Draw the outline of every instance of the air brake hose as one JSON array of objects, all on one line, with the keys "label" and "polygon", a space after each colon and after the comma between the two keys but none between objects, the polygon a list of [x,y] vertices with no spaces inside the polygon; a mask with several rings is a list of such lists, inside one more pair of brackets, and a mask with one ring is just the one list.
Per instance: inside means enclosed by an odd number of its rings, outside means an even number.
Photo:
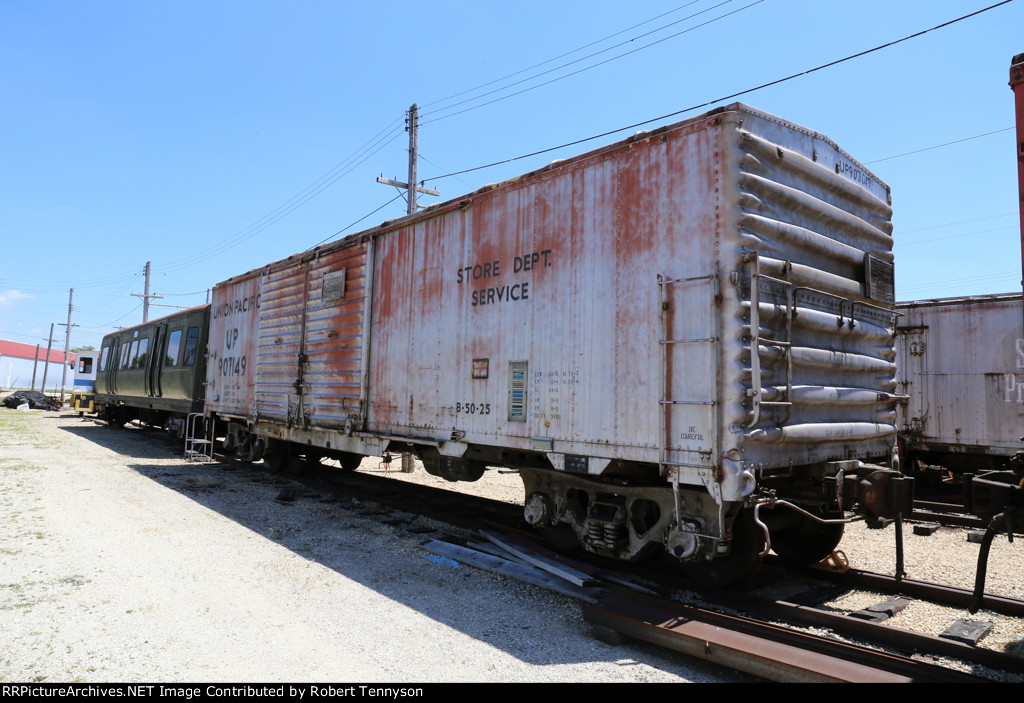
[{"label": "air brake hose", "polygon": [[993,517],[982,540],[978,560],[978,564],[973,595],[969,608],[970,614],[975,614],[980,608],[982,604],[987,567],[987,563],[991,545],[995,535],[1002,531],[1003,514],[999,514]]},{"label": "air brake hose", "polygon": [[896,556],[895,579],[898,584],[906,575],[904,555],[903,524],[903,517],[902,512],[898,512],[896,516],[895,527],[896,551]]}]

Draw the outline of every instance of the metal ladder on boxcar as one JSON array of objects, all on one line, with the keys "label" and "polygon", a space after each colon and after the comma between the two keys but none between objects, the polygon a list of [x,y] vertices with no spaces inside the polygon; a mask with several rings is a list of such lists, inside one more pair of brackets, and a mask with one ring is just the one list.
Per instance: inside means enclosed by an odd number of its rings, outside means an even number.
[{"label": "metal ladder on boxcar", "polygon": [[717,444],[713,437],[714,416],[705,431],[712,432],[712,450],[699,452],[702,463],[693,463],[668,460],[672,444],[670,414],[673,409],[682,406],[702,406],[710,408],[713,414],[716,403],[713,396],[707,400],[683,399],[669,397],[670,348],[680,345],[708,344],[712,346],[711,356],[713,360],[717,336],[673,339],[667,314],[670,303],[668,286],[681,286],[705,282],[711,286],[710,304],[718,296],[718,274],[685,278],[672,278],[658,273],[657,280],[660,291],[660,313],[661,387],[659,404],[660,436],[660,452],[659,461],[661,475],[670,476],[674,495],[677,521],[682,526],[679,495],[680,472],[694,472],[720,507],[722,502],[720,487],[714,476],[713,465],[715,460],[713,447]]},{"label": "metal ladder on boxcar", "polygon": [[[792,327],[795,308],[795,292],[792,280],[792,264],[788,260],[784,266],[786,280],[760,273],[760,260],[756,251],[747,256],[752,263],[750,289],[750,343],[751,387],[747,392],[752,404],[752,418],[746,427],[753,428],[760,422],[761,405],[786,407],[786,414],[780,424],[787,422],[791,414],[793,390]],[[760,331],[760,283],[762,279],[784,286],[786,291],[786,339],[782,341],[762,337]],[[786,389],[785,400],[775,401],[766,401],[761,398],[761,367],[759,345],[779,347],[784,350],[786,365]]]}]

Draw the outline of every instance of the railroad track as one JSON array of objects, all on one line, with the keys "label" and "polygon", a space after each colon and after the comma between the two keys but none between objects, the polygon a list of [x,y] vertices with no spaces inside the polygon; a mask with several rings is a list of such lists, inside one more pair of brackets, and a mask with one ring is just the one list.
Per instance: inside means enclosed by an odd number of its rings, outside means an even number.
[{"label": "railroad track", "polygon": [[914,522],[925,523],[932,523],[947,526],[954,526],[981,529],[987,528],[987,522],[981,518],[968,512],[962,502],[915,500],[912,513],[909,519]]},{"label": "railroad track", "polygon": [[[432,540],[425,547],[441,555],[564,593],[579,600],[585,618],[593,625],[597,637],[613,645],[625,638],[637,639],[773,681],[786,682],[854,682],[863,683],[988,681],[992,671],[1024,675],[1024,660],[953,641],[910,632],[800,604],[765,598],[748,591],[700,591],[696,603],[650,592],[649,583],[631,584],[630,575],[619,568],[613,572],[585,561],[578,561],[554,554],[522,538],[489,534],[497,549],[478,544],[464,546]],[[804,628],[827,629],[846,640],[821,635]],[[958,659],[966,671],[953,668],[938,658]],[[984,673],[971,673],[970,668],[983,668]],[[551,585],[551,576],[561,580]]]}]

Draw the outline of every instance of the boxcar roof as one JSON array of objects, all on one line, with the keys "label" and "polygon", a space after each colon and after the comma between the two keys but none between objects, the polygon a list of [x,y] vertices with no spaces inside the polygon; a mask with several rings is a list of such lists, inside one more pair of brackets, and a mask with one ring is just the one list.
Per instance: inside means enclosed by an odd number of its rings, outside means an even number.
[{"label": "boxcar roof", "polygon": [[[542,167],[497,183],[488,184],[478,189],[443,202],[433,204],[416,213],[385,221],[374,227],[347,235],[342,238],[267,264],[217,283],[214,287],[232,283],[303,260],[310,260],[324,252],[351,246],[361,240],[402,227],[421,219],[428,219],[440,213],[469,205],[473,198],[552,170],[565,168],[595,156],[626,148],[631,144],[688,126],[718,114],[733,112],[746,113],[781,125],[827,143],[888,191],[888,186],[872,172],[825,135],[740,102],[735,102],[687,119],[650,130],[641,130],[626,138],[571,157],[554,160]],[[611,135],[620,129],[606,134]]]}]

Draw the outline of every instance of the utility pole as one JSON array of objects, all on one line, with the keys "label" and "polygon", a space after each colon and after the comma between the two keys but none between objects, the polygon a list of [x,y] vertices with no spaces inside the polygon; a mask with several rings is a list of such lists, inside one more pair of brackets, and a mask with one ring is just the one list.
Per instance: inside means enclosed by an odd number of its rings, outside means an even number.
[{"label": "utility pole", "polygon": [[66,325],[61,325],[67,327],[66,334],[66,340],[64,354],[64,359],[61,392],[61,407],[63,407],[67,373],[69,360],[70,338],[71,328],[78,325],[71,322],[73,306],[73,287],[69,295],[68,318]]},{"label": "utility pole", "polygon": [[36,375],[38,363],[39,349],[41,345],[37,344],[34,357],[34,361],[32,381],[31,390],[35,391],[34,390],[35,383],[36,379]]},{"label": "utility pole", "polygon": [[407,214],[414,214],[417,210],[416,184],[417,180],[418,150],[418,105],[414,103],[411,107],[408,114],[409,148],[408,182],[409,186],[408,191],[408,205]]},{"label": "utility pole", "polygon": [[51,327],[46,355],[44,362],[44,371],[41,389],[45,396],[46,388],[46,382],[51,349],[53,341],[54,323],[51,323]]},{"label": "utility pole", "polygon": [[409,134],[409,168],[408,183],[387,179],[381,176],[376,179],[378,183],[407,189],[408,193],[407,202],[407,214],[414,214],[418,209],[416,196],[417,192],[435,196],[440,196],[439,191],[415,185],[417,178],[418,144],[418,104],[413,104],[407,114],[407,130]]},{"label": "utility pole", "polygon": [[135,297],[140,297],[144,299],[143,308],[143,323],[148,322],[149,308],[151,298],[162,299],[164,296],[154,295],[150,295],[151,266],[151,262],[147,261],[144,271],[145,271],[145,290],[144,294],[130,294]]}]

